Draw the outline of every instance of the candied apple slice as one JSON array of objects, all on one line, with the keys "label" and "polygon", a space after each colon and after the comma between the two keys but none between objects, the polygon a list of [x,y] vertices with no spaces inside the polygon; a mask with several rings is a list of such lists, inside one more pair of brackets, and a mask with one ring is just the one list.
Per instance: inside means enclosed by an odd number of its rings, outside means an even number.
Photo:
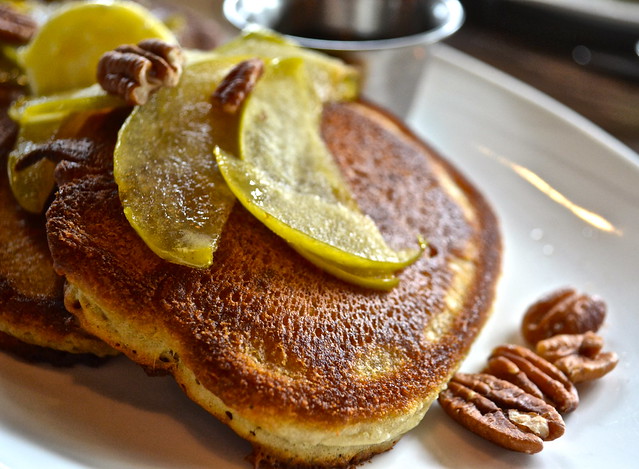
[{"label": "candied apple slice", "polygon": [[309,261],[321,269],[344,281],[367,288],[378,290],[389,290],[398,285],[399,279],[395,274],[380,274],[372,271],[352,269],[326,260],[307,251],[296,246],[292,246],[297,252]]},{"label": "candied apple slice", "polygon": [[[215,153],[221,170],[229,186],[244,206],[271,229],[317,264],[345,276],[368,278],[386,282],[390,274],[414,261],[419,254],[419,250],[395,251],[388,247],[373,220],[360,211],[337,165],[320,135],[320,125],[322,102],[312,85],[303,59],[294,57],[271,62],[247,99],[242,110],[239,131],[239,159],[233,157],[230,152],[219,149]],[[366,274],[356,274],[353,269],[368,270]]]},{"label": "candied apple slice", "polygon": [[232,56],[258,57],[265,59],[277,60],[295,57],[303,59],[308,71],[310,81],[322,102],[346,100],[351,100],[357,97],[360,87],[360,79],[358,71],[353,67],[340,60],[318,52],[303,48],[277,34],[267,30],[248,32],[214,50],[216,54]]},{"label": "candied apple slice", "polygon": [[99,85],[95,84],[85,88],[43,96],[22,98],[13,103],[9,110],[9,116],[21,126],[49,122],[58,122],[71,114],[86,111],[99,110],[118,107],[126,105],[125,101],[119,97],[107,94]]},{"label": "candied apple slice", "polygon": [[217,146],[214,152],[220,169],[229,187],[245,208],[275,233],[297,248],[320,258],[328,264],[336,264],[344,269],[358,269],[370,271],[372,275],[382,276],[406,267],[415,261],[422,251],[416,250],[393,251],[386,243],[372,219],[364,214],[345,205],[324,199],[318,195],[296,191],[294,187],[274,179],[261,168],[247,161],[237,158]]},{"label": "candied apple slice", "polygon": [[342,203],[357,210],[355,203],[337,165],[322,139],[319,131],[322,108],[322,103],[313,86],[302,58],[287,58],[268,64],[263,75],[246,101],[240,120],[239,133],[239,157],[266,172],[272,179],[295,188],[299,192],[317,195],[328,201]]},{"label": "candied apple slice", "polygon": [[17,162],[39,145],[51,139],[57,133],[59,122],[43,122],[20,127],[17,141],[7,160],[7,167],[11,189],[15,198],[21,207],[31,213],[41,213],[55,185],[54,173],[55,163],[45,159],[41,160],[26,168],[19,171],[15,168]]},{"label": "candied apple slice", "polygon": [[41,213],[45,208],[55,184],[54,172],[56,164],[48,159],[44,158],[31,163],[27,163],[26,167],[17,167],[18,161],[22,165],[30,159],[30,155],[34,150],[39,149],[57,139],[64,139],[74,136],[85,120],[89,113],[75,113],[57,121],[35,121],[23,124],[20,127],[16,144],[8,156],[7,165],[10,186],[15,198],[23,209],[33,213]]},{"label": "candied apple slice", "polygon": [[225,183],[212,156],[216,134],[235,133],[231,122],[223,114],[212,112],[211,95],[225,75],[232,69],[237,60],[229,58],[218,58],[187,65],[177,87],[160,89],[144,106],[136,107],[121,129],[114,155],[114,175],[127,219],[150,248],[159,256],[173,262],[196,267],[205,267],[211,264],[220,233],[235,200]]}]

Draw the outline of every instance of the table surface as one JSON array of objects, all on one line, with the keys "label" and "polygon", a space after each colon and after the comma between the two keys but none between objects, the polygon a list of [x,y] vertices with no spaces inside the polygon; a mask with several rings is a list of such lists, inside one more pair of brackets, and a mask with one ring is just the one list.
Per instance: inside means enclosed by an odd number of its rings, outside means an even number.
[{"label": "table surface", "polygon": [[469,12],[465,23],[461,29],[445,42],[450,45],[499,69],[544,92],[581,114],[639,153],[639,77],[634,80],[611,73],[579,65],[574,61],[569,53],[548,47],[544,44],[529,37],[492,24]]}]

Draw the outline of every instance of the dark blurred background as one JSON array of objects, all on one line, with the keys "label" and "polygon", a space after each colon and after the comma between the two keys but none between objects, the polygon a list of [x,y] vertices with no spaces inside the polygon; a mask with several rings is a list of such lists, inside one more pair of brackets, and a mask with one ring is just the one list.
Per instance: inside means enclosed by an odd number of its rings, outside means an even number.
[{"label": "dark blurred background", "polygon": [[446,42],[450,45],[484,61],[537,88],[577,111],[634,149],[639,153],[639,56],[636,51],[639,38],[639,22],[611,18],[606,15],[586,14],[528,1],[504,0],[461,0],[466,12],[466,21],[462,29]]}]

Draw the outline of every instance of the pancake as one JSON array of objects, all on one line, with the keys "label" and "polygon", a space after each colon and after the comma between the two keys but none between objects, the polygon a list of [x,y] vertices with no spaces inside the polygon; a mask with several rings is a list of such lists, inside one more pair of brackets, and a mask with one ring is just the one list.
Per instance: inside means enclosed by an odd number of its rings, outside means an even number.
[{"label": "pancake", "polygon": [[83,327],[149,370],[171,372],[188,396],[254,445],[254,461],[280,467],[346,467],[391,448],[400,437],[418,423],[460,364],[490,312],[500,268],[501,244],[498,223],[488,203],[464,177],[397,121],[369,103],[356,102],[326,105],[322,122],[322,134],[362,208],[375,220],[391,247],[413,246],[418,232],[430,243],[425,255],[400,274],[400,285],[388,292],[375,291],[342,282],[310,264],[238,204],[232,209],[210,269],[196,269],[169,263],[154,255],[125,220],[112,174],[111,153],[117,136],[103,124],[113,116],[97,116],[80,135],[94,140],[93,149],[82,164],[61,162],[57,169],[59,191],[47,214],[47,232],[56,270],[66,278],[65,302]]},{"label": "pancake", "polygon": [[0,242],[2,246],[0,253],[0,349],[11,352],[29,361],[43,361],[62,366],[78,363],[97,364],[101,361],[97,358],[115,354],[115,350],[80,328],[76,319],[64,307],[63,291],[64,279],[55,273],[46,238],[44,215],[38,216],[24,211],[15,200],[10,188],[6,169],[6,158],[16,139],[17,127],[5,113],[9,103],[21,93],[20,88],[7,85],[0,87],[0,166]]}]

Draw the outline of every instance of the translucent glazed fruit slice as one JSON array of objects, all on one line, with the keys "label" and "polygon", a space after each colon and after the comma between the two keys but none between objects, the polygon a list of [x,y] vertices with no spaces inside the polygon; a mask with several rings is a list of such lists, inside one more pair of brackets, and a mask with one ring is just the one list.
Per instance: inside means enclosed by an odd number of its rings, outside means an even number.
[{"label": "translucent glazed fruit slice", "polygon": [[352,100],[358,96],[360,87],[360,79],[359,72],[353,67],[338,59],[307,49],[302,48],[279,35],[267,30],[249,32],[215,49],[216,54],[232,56],[259,57],[265,59],[282,59],[296,57],[303,59],[307,67],[310,80],[322,102],[346,100]]},{"label": "translucent glazed fruit slice", "polygon": [[9,110],[9,114],[12,119],[22,125],[28,125],[47,122],[60,121],[72,113],[118,107],[126,105],[125,101],[119,97],[107,94],[99,85],[95,84],[86,88],[44,96],[23,98],[13,103]]},{"label": "translucent glazed fruit slice", "polygon": [[22,208],[32,213],[41,213],[55,185],[54,172],[55,164],[49,160],[43,159],[20,171],[15,170],[16,163],[25,155],[32,151],[37,145],[45,142],[55,135],[58,129],[59,123],[47,122],[20,127],[18,138],[14,149],[8,156],[7,164],[10,186],[15,198]]},{"label": "translucent glazed fruit slice", "polygon": [[223,179],[212,156],[216,134],[235,133],[231,121],[220,114],[212,112],[211,95],[219,83],[238,61],[231,58],[220,58],[187,65],[177,87],[160,89],[144,106],[136,107],[121,129],[114,154],[114,173],[126,217],[149,247],[159,256],[170,261],[195,267],[205,267],[211,264],[218,239],[235,199]]},{"label": "translucent glazed fruit slice", "polygon": [[29,44],[18,50],[18,58],[25,71],[33,93],[39,95],[54,93],[77,88],[84,88],[96,82],[95,73],[99,59],[103,53],[123,44],[137,43],[146,38],[158,38],[170,42],[176,42],[174,35],[166,26],[146,9],[138,4],[128,1],[107,2],[101,1],[87,1],[85,2],[71,2],[62,6],[52,14],[40,28]]},{"label": "translucent glazed fruit slice", "polygon": [[372,275],[382,276],[401,269],[413,263],[421,254],[420,250],[393,251],[386,243],[372,219],[365,215],[342,204],[324,200],[318,195],[298,192],[291,186],[275,180],[266,172],[253,164],[235,157],[216,146],[215,154],[218,165],[229,187],[244,207],[274,232],[291,244],[332,264],[343,266],[343,270],[354,269],[370,271]]},{"label": "translucent glazed fruit slice", "polygon": [[24,209],[33,213],[41,213],[44,209],[52,191],[55,187],[54,172],[56,164],[46,159],[41,160],[21,170],[16,170],[16,163],[24,157],[39,145],[55,138],[71,138],[76,134],[90,113],[76,113],[58,121],[31,122],[20,126],[19,135],[13,151],[9,154],[7,162],[10,186],[15,198]]},{"label": "translucent glazed fruit slice", "polygon": [[295,188],[298,192],[318,195],[327,201],[343,203],[357,211],[357,207],[339,169],[319,133],[322,103],[313,88],[302,58],[287,58],[268,65],[263,76],[257,84],[246,102],[240,119],[239,136],[239,157],[267,172],[269,177]]},{"label": "translucent glazed fruit slice", "polygon": [[[371,272],[364,277],[384,277],[415,259],[419,251],[396,252],[388,247],[372,219],[360,212],[338,167],[320,135],[322,103],[311,85],[303,58],[287,58],[271,62],[244,104],[239,130],[239,154],[241,163],[219,156],[223,153],[219,150],[216,157],[225,161],[220,166],[227,182],[240,201],[275,232],[297,248],[321,259],[346,273],[355,269],[366,269]],[[252,191],[245,179],[249,175],[257,191]]]},{"label": "translucent glazed fruit slice", "polygon": [[344,281],[367,288],[379,290],[390,290],[399,284],[399,278],[393,274],[376,274],[375,272],[365,271],[351,270],[341,265],[330,262],[323,258],[314,255],[307,251],[296,246],[292,246],[297,252],[309,261],[321,269]]}]

